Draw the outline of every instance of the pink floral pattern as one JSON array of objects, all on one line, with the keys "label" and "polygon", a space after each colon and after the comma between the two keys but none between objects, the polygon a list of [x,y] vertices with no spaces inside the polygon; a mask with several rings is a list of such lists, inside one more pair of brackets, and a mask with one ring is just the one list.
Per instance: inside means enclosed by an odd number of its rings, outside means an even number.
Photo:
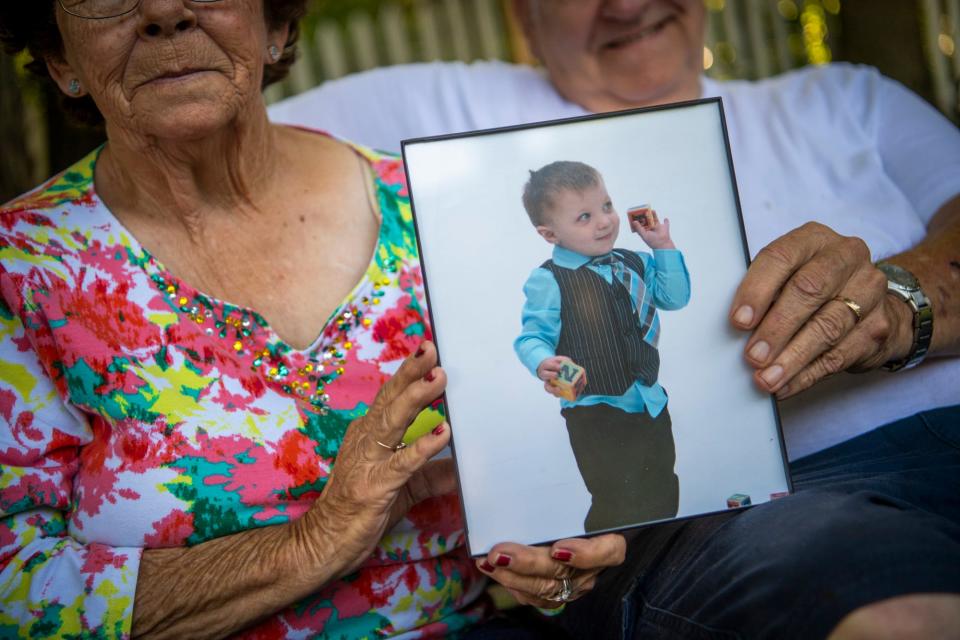
[{"label": "pink floral pattern", "polygon": [[[347,425],[370,405],[380,385],[430,332],[407,192],[399,159],[354,147],[375,171],[375,188],[383,218],[377,249],[365,276],[338,309],[315,344],[301,352],[286,345],[256,311],[213,299],[170,274],[117,222],[97,196],[92,179],[98,151],[0,211],[0,599],[0,637],[129,637],[139,559],[144,549],[194,544],[247,529],[286,522],[300,516],[322,491]],[[380,544],[357,574],[328,586],[240,636],[254,638],[317,637],[355,638],[379,636],[434,637],[454,632],[485,615],[484,581],[466,555],[457,497],[449,496],[419,504]],[[439,404],[427,416],[439,420]]]}]

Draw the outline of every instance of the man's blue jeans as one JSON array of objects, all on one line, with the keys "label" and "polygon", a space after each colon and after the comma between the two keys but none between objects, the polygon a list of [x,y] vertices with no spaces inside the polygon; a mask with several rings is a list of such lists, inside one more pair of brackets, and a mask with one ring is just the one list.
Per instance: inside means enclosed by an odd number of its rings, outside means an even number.
[{"label": "man's blue jeans", "polygon": [[594,592],[569,606],[559,622],[577,638],[824,638],[850,611],[870,603],[903,594],[923,592],[960,593],[960,405],[926,412],[877,429],[845,443],[794,462],[791,467],[796,493],[751,509],[650,527],[631,534],[627,561],[619,568],[606,571]]}]

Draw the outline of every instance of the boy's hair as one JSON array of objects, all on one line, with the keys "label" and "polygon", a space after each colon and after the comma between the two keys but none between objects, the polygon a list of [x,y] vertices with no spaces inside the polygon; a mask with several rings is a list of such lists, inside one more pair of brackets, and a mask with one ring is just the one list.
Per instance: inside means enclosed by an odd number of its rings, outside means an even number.
[{"label": "boy's hair", "polygon": [[575,161],[555,161],[535,171],[530,171],[530,177],[524,187],[522,199],[524,208],[534,226],[544,225],[546,211],[553,206],[553,195],[562,190],[581,192],[600,183],[601,179],[600,173],[594,168],[584,163]]}]

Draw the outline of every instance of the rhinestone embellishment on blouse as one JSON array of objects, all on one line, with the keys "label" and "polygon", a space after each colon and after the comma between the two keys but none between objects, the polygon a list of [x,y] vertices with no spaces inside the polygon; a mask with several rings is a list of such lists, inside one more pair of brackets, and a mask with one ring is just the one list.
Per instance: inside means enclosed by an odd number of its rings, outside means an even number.
[{"label": "rhinestone embellishment on blouse", "polygon": [[[201,327],[206,335],[224,340],[236,355],[251,358],[251,370],[259,372],[269,380],[279,385],[283,392],[309,402],[322,415],[327,414],[330,397],[325,388],[346,373],[346,353],[355,347],[352,334],[357,327],[368,329],[374,324],[370,314],[380,305],[384,295],[384,288],[392,283],[391,278],[383,277],[374,281],[370,293],[359,298],[359,303],[348,304],[326,327],[319,345],[301,354],[279,340],[272,344],[259,345],[255,329],[267,329],[267,322],[258,314],[226,303],[214,302],[198,292],[192,298],[181,294],[179,286],[175,281],[167,281],[162,275],[151,275],[154,284],[165,296],[170,306]],[[386,269],[393,274],[398,270],[395,262],[391,260]],[[291,363],[300,355],[304,362]]]}]

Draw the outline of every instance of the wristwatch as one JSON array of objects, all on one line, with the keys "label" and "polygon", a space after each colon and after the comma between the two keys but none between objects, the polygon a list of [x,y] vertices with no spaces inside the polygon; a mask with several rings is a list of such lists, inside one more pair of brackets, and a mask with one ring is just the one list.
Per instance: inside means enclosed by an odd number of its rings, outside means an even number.
[{"label": "wristwatch", "polygon": [[929,299],[923,291],[917,278],[907,269],[888,262],[880,261],[875,264],[887,277],[887,292],[896,296],[909,305],[913,312],[913,343],[906,357],[900,360],[890,361],[881,367],[889,371],[896,371],[913,367],[919,364],[924,358],[929,349],[933,331],[933,311]]}]

